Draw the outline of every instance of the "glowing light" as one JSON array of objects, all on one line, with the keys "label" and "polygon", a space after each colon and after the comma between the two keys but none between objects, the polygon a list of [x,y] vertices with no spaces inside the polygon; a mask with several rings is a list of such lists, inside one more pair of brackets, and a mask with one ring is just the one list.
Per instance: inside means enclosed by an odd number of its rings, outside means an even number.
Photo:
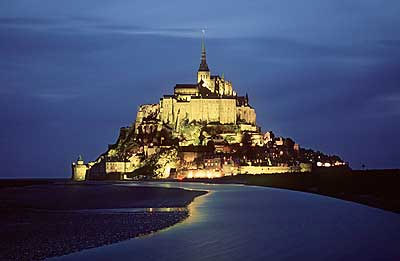
[{"label": "glowing light", "polygon": [[345,164],[346,163],[337,161],[333,164],[336,166],[345,165]]},{"label": "glowing light", "polygon": [[186,176],[186,178],[207,178],[211,179],[224,176],[224,173],[220,172],[219,168],[214,170],[197,170],[189,171]]}]

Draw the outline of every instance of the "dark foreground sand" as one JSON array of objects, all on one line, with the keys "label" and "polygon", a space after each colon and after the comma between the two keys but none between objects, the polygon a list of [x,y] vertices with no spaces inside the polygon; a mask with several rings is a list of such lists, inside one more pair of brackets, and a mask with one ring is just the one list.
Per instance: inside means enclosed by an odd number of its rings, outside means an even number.
[{"label": "dark foreground sand", "polygon": [[7,187],[0,189],[0,236],[1,240],[0,249],[0,260],[39,260],[49,257],[62,255],[85,249],[113,243],[153,232],[170,226],[185,219],[189,214],[186,208],[180,210],[168,212],[154,212],[116,213],[97,212],[85,213],[74,211],[85,209],[172,207],[185,207],[197,196],[205,194],[205,192],[176,189],[141,187],[127,187],[108,184],[46,184],[40,185],[17,187]]}]

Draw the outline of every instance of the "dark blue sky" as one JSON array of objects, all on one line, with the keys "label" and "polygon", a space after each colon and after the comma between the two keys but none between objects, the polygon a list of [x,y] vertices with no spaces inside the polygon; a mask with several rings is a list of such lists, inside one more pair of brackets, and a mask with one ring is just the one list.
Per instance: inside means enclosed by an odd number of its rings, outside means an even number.
[{"label": "dark blue sky", "polygon": [[340,156],[357,169],[364,162],[368,168],[400,168],[400,162],[400,29],[400,2],[396,0],[374,1],[370,0],[244,1],[158,1],[74,1],[43,0],[39,1],[0,1],[0,153],[2,165],[1,177],[66,177],[70,175],[70,163],[80,153],[88,160],[93,160],[117,139],[119,127],[129,125],[135,120],[137,107],[143,103],[157,103],[162,94],[172,93],[175,83],[194,82],[200,59],[200,28],[207,27],[208,64],[213,73],[224,73],[241,95],[249,92],[250,101],[257,111],[257,121],[263,130],[272,130],[279,135],[291,137],[303,146]]}]

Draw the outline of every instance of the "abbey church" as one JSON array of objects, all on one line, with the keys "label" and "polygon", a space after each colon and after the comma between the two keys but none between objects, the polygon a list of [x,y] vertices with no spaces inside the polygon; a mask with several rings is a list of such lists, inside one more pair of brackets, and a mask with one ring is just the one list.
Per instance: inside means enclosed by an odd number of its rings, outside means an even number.
[{"label": "abbey church", "polygon": [[197,83],[193,84],[176,84],[173,95],[165,95],[160,100],[160,116],[163,123],[169,124],[173,124],[186,118],[190,122],[195,121],[208,123],[235,124],[238,122],[247,123],[255,126],[256,122],[256,115],[255,111],[248,103],[248,97],[238,96],[232,87],[232,83],[224,78],[217,75],[211,75],[209,68],[206,61],[206,51],[203,39],[202,46],[201,62],[197,74]]}]

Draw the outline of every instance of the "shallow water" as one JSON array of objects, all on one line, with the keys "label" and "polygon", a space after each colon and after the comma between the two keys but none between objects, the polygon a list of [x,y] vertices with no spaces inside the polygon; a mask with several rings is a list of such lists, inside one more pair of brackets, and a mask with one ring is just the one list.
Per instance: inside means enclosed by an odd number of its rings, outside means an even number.
[{"label": "shallow water", "polygon": [[113,214],[130,213],[134,213],[149,212],[147,213],[156,212],[183,212],[187,210],[187,208],[183,207],[160,207],[156,208],[121,208],[101,209],[86,209],[76,210],[60,211],[58,212],[77,213],[84,213],[103,214]]},{"label": "shallow water", "polygon": [[199,197],[189,206],[190,217],[183,222],[154,234],[110,245],[83,251],[54,259],[59,260],[201,260],[368,260],[400,260],[400,215],[354,203],[317,195],[292,191],[268,188],[237,185],[225,185],[182,183],[146,183],[146,185],[203,190],[210,191],[207,195]]}]

